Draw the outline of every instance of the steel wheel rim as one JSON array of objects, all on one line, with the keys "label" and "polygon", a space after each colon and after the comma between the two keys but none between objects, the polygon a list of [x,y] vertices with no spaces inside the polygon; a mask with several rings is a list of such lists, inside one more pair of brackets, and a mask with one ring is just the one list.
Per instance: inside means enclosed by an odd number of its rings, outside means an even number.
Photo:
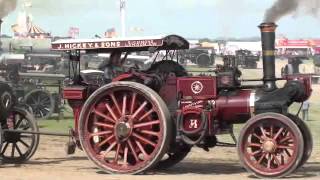
[{"label": "steel wheel rim", "polygon": [[35,118],[42,118],[44,119],[50,116],[52,113],[53,102],[51,96],[46,92],[40,90],[29,94],[28,96],[27,94],[26,100],[25,102],[32,108]]},{"label": "steel wheel rim", "polygon": [[[20,163],[28,159],[32,156],[34,152],[34,148],[36,147],[37,139],[37,135],[33,135],[22,133],[12,133],[4,132],[3,135],[3,142],[2,147],[0,151],[0,156],[2,156],[4,161],[4,162],[13,163]],[[32,124],[28,118],[21,113],[17,111],[13,111],[9,116],[7,119],[7,129],[19,130],[30,131],[36,131],[35,127]]]},{"label": "steel wheel rim", "polygon": [[[1,124],[0,122],[0,151],[1,153],[3,141],[3,134]],[[1,164],[1,159],[2,155],[0,154],[0,162]]]},{"label": "steel wheel rim", "polygon": [[[292,167],[296,167],[301,159],[301,148],[299,140],[299,135],[295,134],[293,129],[290,128],[290,126],[278,120],[268,116],[259,121],[252,124],[245,129],[251,129],[250,131],[246,131],[243,136],[240,146],[241,156],[246,166],[263,177],[282,176],[294,170]],[[289,120],[288,118],[283,121]],[[264,136],[262,133],[264,130]],[[265,136],[268,138],[263,138]]]},{"label": "steel wheel rim", "polygon": [[304,149],[303,156],[298,168],[302,166],[307,162],[310,157],[312,153],[313,147],[313,141],[311,132],[309,128],[305,122],[298,117],[291,114],[289,114],[288,117],[294,121],[298,126],[303,136],[304,142]]},{"label": "steel wheel rim", "polygon": [[85,137],[82,143],[90,157],[99,162],[99,165],[108,170],[119,173],[134,173],[147,166],[152,161],[155,156],[158,156],[159,152],[163,145],[166,128],[165,121],[161,116],[161,111],[156,104],[154,99],[144,95],[141,91],[131,87],[117,87],[105,91],[96,97],[94,99],[90,109],[87,112],[86,120],[83,133]]},{"label": "steel wheel rim", "polygon": [[162,170],[168,169],[169,168],[177,164],[187,157],[187,156],[191,149],[191,147],[187,147],[189,148],[182,149],[178,149],[178,151],[174,152],[170,152],[166,153],[158,164],[156,168]]}]

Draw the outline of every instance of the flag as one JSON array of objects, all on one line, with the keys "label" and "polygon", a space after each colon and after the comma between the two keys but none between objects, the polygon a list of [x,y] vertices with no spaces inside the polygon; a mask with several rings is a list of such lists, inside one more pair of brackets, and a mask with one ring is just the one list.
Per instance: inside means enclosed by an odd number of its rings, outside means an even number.
[{"label": "flag", "polygon": [[112,38],[117,36],[115,28],[109,28],[111,29],[107,29],[107,31],[105,33],[105,37],[108,38]]},{"label": "flag", "polygon": [[68,33],[69,37],[70,37],[74,39],[79,36],[80,29],[76,27],[70,27]]}]

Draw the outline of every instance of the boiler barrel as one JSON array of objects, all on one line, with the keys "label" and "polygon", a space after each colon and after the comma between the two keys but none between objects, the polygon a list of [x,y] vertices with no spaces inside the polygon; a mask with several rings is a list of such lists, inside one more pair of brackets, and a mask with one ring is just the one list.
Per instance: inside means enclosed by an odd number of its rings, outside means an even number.
[{"label": "boiler barrel", "polygon": [[255,92],[252,90],[240,90],[236,91],[226,92],[226,94],[221,94],[217,100],[216,99],[217,116],[216,116],[219,121],[222,121],[230,123],[242,123],[247,121],[251,116],[251,115],[254,111],[255,96]]}]

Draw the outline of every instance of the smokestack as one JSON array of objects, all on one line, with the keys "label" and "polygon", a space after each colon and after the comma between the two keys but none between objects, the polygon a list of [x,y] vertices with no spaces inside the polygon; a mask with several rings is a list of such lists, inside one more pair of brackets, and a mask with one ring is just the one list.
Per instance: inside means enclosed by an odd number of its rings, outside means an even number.
[{"label": "smokestack", "polygon": [[276,78],[275,73],[275,32],[277,25],[274,23],[263,23],[259,25],[259,27],[261,31],[262,53],[263,57],[263,73],[264,89],[267,91],[272,91],[276,89],[277,88],[275,82]]}]

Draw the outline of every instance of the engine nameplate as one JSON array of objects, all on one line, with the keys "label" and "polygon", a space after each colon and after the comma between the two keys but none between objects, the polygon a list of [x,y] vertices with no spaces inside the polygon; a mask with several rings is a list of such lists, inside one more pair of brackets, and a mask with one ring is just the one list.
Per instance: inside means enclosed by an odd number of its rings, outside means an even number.
[{"label": "engine nameplate", "polygon": [[177,79],[177,90],[182,96],[183,97],[192,97],[192,99],[202,99],[215,98],[216,96],[216,77],[183,77]]}]

